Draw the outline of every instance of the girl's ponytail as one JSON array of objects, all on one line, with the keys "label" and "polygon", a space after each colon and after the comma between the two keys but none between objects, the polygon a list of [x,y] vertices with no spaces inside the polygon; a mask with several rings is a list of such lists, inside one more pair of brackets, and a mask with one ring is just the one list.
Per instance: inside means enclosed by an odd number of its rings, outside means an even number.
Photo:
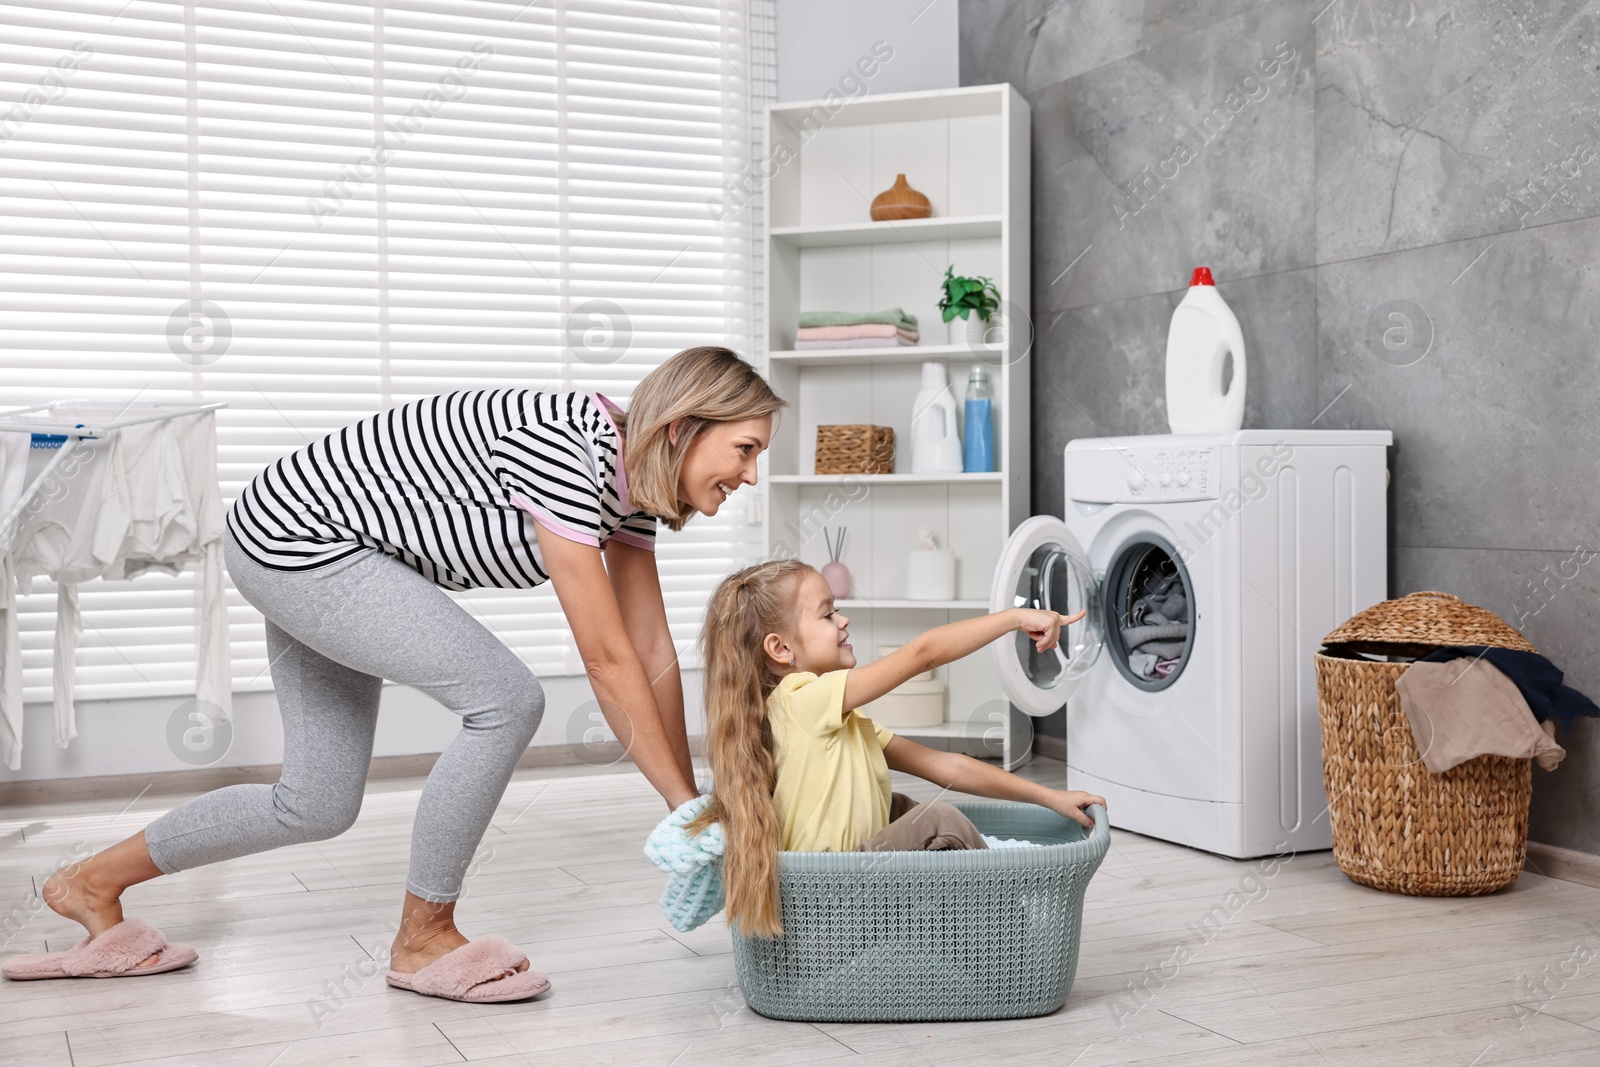
[{"label": "girl's ponytail", "polygon": [[781,677],[770,668],[761,644],[765,634],[787,630],[793,624],[795,582],[812,568],[796,561],[777,561],[752,566],[727,577],[713,594],[700,640],[704,656],[708,754],[713,776],[712,800],[706,812],[689,825],[692,832],[720,820],[726,839],[722,876],[726,888],[728,920],[748,936],[781,936],[777,869],[778,817],[773,800],[774,762],[765,702]]}]

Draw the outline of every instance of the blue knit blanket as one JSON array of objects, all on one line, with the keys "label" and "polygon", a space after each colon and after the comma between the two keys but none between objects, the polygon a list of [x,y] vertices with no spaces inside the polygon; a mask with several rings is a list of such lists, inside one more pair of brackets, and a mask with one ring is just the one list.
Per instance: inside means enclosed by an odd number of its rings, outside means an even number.
[{"label": "blue knit blanket", "polygon": [[713,823],[700,833],[691,835],[686,829],[687,824],[704,812],[712,799],[709,795],[700,795],[686,802],[675,810],[652,831],[644,847],[646,857],[671,877],[660,901],[662,912],[675,929],[685,933],[705,924],[725,906],[725,891],[721,875],[721,860],[726,847],[721,823]]}]

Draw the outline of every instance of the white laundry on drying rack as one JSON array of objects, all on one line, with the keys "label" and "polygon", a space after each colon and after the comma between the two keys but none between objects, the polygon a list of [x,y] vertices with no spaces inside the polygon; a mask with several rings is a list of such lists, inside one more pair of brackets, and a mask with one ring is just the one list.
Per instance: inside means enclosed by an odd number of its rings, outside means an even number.
[{"label": "white laundry on drying rack", "polygon": [[[6,548],[7,531],[0,528],[0,759],[11,769],[19,768],[22,722],[20,639],[15,599],[16,593],[9,552]],[[18,432],[2,432],[0,436],[0,517],[8,516],[20,501],[26,485],[26,474],[32,434]]]},{"label": "white laundry on drying rack", "polygon": [[[4,431],[0,438],[32,440],[22,477],[33,491],[10,530],[1,530],[0,601],[4,677],[0,681],[0,756],[12,770],[20,766],[22,708],[16,590],[28,593],[34,577],[47,576],[57,584],[57,613],[53,666],[55,742],[64,748],[76,735],[73,699],[76,648],[83,629],[76,586],[92,578],[129,579],[155,567],[176,575],[187,563],[199,564],[196,698],[215,704],[224,720],[232,714],[222,542],[225,514],[216,480],[215,410],[172,409],[152,404],[101,404],[53,404],[48,418],[59,427],[114,427],[106,436],[77,438]],[[0,513],[13,504],[18,448],[13,439],[0,452]],[[52,457],[52,448],[69,448],[69,455]],[[39,481],[53,457],[57,464]]]}]

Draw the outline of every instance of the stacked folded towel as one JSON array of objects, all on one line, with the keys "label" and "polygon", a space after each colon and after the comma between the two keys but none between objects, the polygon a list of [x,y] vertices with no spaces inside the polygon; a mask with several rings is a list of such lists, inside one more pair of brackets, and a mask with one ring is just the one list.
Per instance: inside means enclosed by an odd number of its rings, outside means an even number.
[{"label": "stacked folded towel", "polygon": [[799,316],[795,347],[801,349],[868,347],[889,347],[918,344],[919,338],[916,319],[898,307],[870,312],[820,311],[802,312]]},{"label": "stacked folded towel", "polygon": [[833,326],[850,326],[868,324],[888,324],[915,331],[918,324],[915,317],[897,307],[882,310],[867,312],[820,311],[801,312],[798,317],[798,326],[802,328]]}]

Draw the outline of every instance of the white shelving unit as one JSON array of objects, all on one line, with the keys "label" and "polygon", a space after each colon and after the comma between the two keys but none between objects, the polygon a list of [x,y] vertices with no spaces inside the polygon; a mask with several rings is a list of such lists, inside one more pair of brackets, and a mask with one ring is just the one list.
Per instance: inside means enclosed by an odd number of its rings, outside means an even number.
[{"label": "white shelving unit", "polygon": [[[976,349],[950,344],[937,306],[945,268],[993,278],[1014,320],[1027,321],[1030,287],[1029,104],[1006,84],[839,101],[777,104],[768,109],[767,156],[786,144],[791,156],[770,180],[767,203],[765,310],[768,379],[790,403],[765,459],[766,555],[794,555],[820,567],[828,558],[821,528],[848,527],[844,556],[854,582],[853,596],[838,605],[852,618],[852,641],[862,661],[875,658],[877,646],[901,644],[921,631],[988,608],[993,571],[1007,535],[1029,512],[1029,327],[1013,328]],[[995,473],[909,475],[910,415],[923,361],[943,362],[961,410],[968,372],[980,360],[986,363],[995,403]],[[944,726],[899,731],[936,747],[954,747],[1019,763],[1027,747],[989,656],[985,651],[940,670],[949,690]],[[911,347],[798,351],[793,348],[798,313],[813,310],[872,310],[898,306],[917,316],[922,343]],[[814,475],[815,428],[843,422],[888,425],[896,432],[895,473],[884,475]],[[957,598],[938,601],[907,600],[906,555],[925,526],[957,555]],[[932,202],[932,218],[872,223],[869,203],[901,173]]]},{"label": "white shelving unit", "polygon": [[[1002,471],[979,473],[943,474],[912,474],[894,473],[871,476],[872,486],[999,483],[1003,480]],[[788,475],[771,475],[772,482],[779,484],[814,485],[832,485],[857,484],[866,476],[832,474]]]}]

